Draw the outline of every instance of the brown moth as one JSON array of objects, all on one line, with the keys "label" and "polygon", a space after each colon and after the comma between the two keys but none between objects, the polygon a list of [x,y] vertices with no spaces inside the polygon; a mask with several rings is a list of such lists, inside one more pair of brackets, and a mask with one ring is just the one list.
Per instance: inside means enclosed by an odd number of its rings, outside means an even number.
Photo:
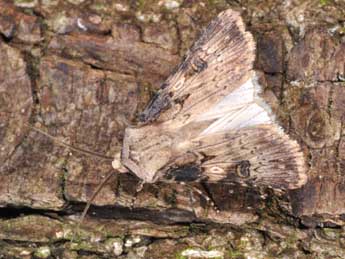
[{"label": "brown moth", "polygon": [[186,55],[185,59],[177,69],[166,81],[141,116],[141,126],[126,128],[122,151],[113,162],[113,167],[118,170],[124,172],[128,169],[145,182],[152,183],[159,181],[178,181],[232,182],[262,186],[268,186],[279,189],[293,189],[301,187],[307,179],[304,157],[297,142],[290,138],[277,123],[270,108],[260,96],[261,88],[257,82],[253,65],[255,57],[255,45],[252,35],[247,31],[239,14],[231,10],[226,10],[218,15],[208,26]]},{"label": "brown moth", "polygon": [[[235,183],[279,189],[297,189],[306,183],[307,177],[304,157],[299,144],[288,136],[276,121],[271,109],[260,96],[261,88],[257,81],[253,65],[255,57],[255,45],[252,35],[246,31],[243,21],[238,13],[229,9],[219,14],[207,27],[188,52],[184,60],[176,70],[166,81],[140,117],[141,123],[136,127],[130,127],[126,129],[121,153],[116,154],[112,164],[116,171],[122,173],[132,172],[145,183],[166,182],[182,182]],[[52,139],[59,144],[78,152],[107,159],[107,157],[60,142],[54,137],[32,126],[26,125]],[[111,176],[110,173],[97,188],[82,213],[80,224],[85,216],[93,200]],[[199,195],[204,195],[202,191],[195,190]],[[210,197],[204,197],[208,202]]]}]

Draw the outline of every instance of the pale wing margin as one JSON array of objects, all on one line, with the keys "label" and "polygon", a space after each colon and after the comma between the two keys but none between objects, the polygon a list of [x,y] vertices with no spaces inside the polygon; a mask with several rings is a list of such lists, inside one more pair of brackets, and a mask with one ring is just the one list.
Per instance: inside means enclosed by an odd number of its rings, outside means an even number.
[{"label": "pale wing margin", "polygon": [[162,86],[162,88],[143,113],[140,119],[144,122],[149,122],[154,120],[161,121],[173,120],[179,123],[186,124],[194,119],[199,115],[205,113],[218,102],[252,77],[252,72],[253,62],[255,58],[255,44],[251,34],[245,31],[245,27],[240,15],[236,12],[229,9],[219,14],[208,26],[203,32],[201,36],[190,49],[181,65],[177,69],[175,73],[170,76]]}]

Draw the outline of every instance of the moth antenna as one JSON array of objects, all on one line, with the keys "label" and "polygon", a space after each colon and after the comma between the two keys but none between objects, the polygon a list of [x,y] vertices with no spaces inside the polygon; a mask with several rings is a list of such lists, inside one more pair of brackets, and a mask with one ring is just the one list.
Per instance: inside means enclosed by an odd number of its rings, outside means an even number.
[{"label": "moth antenna", "polygon": [[[76,147],[70,145],[64,142],[59,140],[55,137],[38,128],[26,123],[24,123],[24,125],[33,130],[47,137],[52,140],[57,144],[67,148],[76,152],[84,154],[89,156],[96,157],[113,162],[113,158],[94,152]],[[76,233],[78,233],[81,225],[86,216],[87,213],[92,203],[96,197],[103,188],[104,186],[109,180],[113,176],[114,172],[110,172],[105,178],[97,187],[95,191],[87,202],[86,206],[84,208],[76,227]],[[128,171],[122,166],[121,167],[120,158],[120,152],[115,155],[115,157],[114,161],[118,161],[117,165],[119,169],[118,173],[124,173]],[[73,242],[74,237],[73,235],[71,242]]]},{"label": "moth antenna", "polygon": [[92,203],[96,197],[105,185],[111,178],[113,175],[114,177],[114,172],[111,171],[111,172],[107,174],[103,181],[98,185],[95,191],[92,195],[91,197],[87,202],[86,206],[85,206],[78,222],[77,226],[76,228],[78,232],[82,223],[85,218],[88,211]]},{"label": "moth antenna", "polygon": [[[121,153],[119,152],[115,154],[115,158],[110,157],[94,152],[76,147],[70,145],[64,142],[59,140],[55,137],[38,128],[26,123],[24,123],[24,125],[45,136],[52,140],[56,143],[62,146],[77,152],[87,155],[97,157],[103,159],[112,161],[112,165],[114,169],[116,169],[118,173],[127,173],[128,171],[126,168],[121,165],[120,157]],[[115,172],[110,172],[102,182],[97,186],[96,190],[92,195],[92,196],[84,208],[77,226],[78,230],[87,213],[92,203],[98,194],[109,180],[114,173]]]},{"label": "moth antenna", "polygon": [[38,128],[26,123],[24,123],[25,126],[47,137],[52,140],[57,144],[61,146],[65,147],[76,152],[93,157],[95,157],[110,161],[113,161],[113,158],[91,151],[87,150],[72,146],[64,142],[59,140],[55,137]]}]

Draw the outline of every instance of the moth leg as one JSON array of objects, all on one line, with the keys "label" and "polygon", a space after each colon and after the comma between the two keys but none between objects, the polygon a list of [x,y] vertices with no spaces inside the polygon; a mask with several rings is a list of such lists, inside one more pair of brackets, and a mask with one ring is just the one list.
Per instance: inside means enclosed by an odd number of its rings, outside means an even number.
[{"label": "moth leg", "polygon": [[[204,190],[204,192],[197,187],[192,185],[187,185],[190,191],[190,199],[192,204],[194,204],[194,198],[193,193],[195,193],[204,199],[205,199],[207,206],[205,207],[211,207],[217,213],[221,212],[220,211],[214,201],[211,194],[209,192],[207,186],[206,188],[203,182],[201,182],[201,185]],[[195,212],[194,208],[193,206],[193,211]]]},{"label": "moth leg", "polygon": [[197,190],[197,188],[189,184],[186,184],[186,182],[180,181],[176,183],[182,186],[186,186],[188,188],[189,196],[189,201],[191,205],[192,210],[195,215],[197,215],[196,211],[194,207],[194,203],[195,201],[194,197],[193,192],[197,192],[199,194],[200,190]]},{"label": "moth leg", "polygon": [[[195,215],[197,215],[197,214],[194,207],[194,201],[195,201],[193,193],[193,187],[189,185],[188,186],[189,194],[189,198],[192,210]],[[184,185],[184,182],[182,182],[179,184]]]},{"label": "moth leg", "polygon": [[75,231],[72,237],[71,242],[73,242],[76,237],[80,234],[80,228],[92,204],[92,203],[101,190],[102,190],[106,183],[108,183],[111,178],[114,177],[115,173],[112,171],[110,171],[103,180],[96,188],[96,189],[89,200],[87,202],[80,216],[76,226]]},{"label": "moth leg", "polygon": [[207,185],[204,181],[201,181],[200,183],[202,187],[206,193],[206,195],[204,194],[208,199],[208,200],[205,198],[210,204],[216,212],[217,213],[221,212],[220,211],[219,207],[216,205],[215,200],[214,200],[212,195]]},{"label": "moth leg", "polygon": [[136,190],[131,200],[130,205],[131,206],[129,206],[131,210],[134,208],[134,205],[138,195],[142,190],[144,186],[145,182],[141,180],[140,180],[138,184],[137,185]]}]

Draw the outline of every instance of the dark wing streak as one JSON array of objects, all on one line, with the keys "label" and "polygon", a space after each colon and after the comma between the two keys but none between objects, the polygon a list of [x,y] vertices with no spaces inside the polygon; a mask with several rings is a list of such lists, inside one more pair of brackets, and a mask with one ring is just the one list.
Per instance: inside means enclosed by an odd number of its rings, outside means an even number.
[{"label": "dark wing streak", "polygon": [[[204,146],[200,146],[192,148],[191,151],[197,151],[201,149],[205,149],[218,146],[223,145],[225,144],[223,140],[222,142],[220,142]],[[236,138],[235,137],[231,139],[228,140],[232,140]]]},{"label": "dark wing streak", "polygon": [[224,165],[229,164],[235,164],[240,162],[244,160],[242,159],[243,160],[239,160],[223,161],[224,162],[219,161],[207,162],[203,163],[202,166],[207,166],[217,164],[217,165],[226,164]]},{"label": "dark wing streak", "polygon": [[[266,188],[272,188],[272,186],[254,183],[255,179],[249,179],[251,180],[243,179],[240,177],[236,176],[237,180],[238,181],[234,181],[233,179],[222,178],[224,179],[218,180],[211,180],[203,178],[202,178],[198,181],[203,182],[210,184],[233,185],[238,185],[246,187],[247,186],[258,186]],[[278,180],[278,179],[287,184],[290,182],[286,181],[286,177],[282,176],[283,177],[273,177],[275,178],[264,177],[260,178],[266,182],[272,181],[271,180],[273,179],[274,181]],[[277,189],[276,185],[273,189]],[[284,187],[281,188],[284,189]]]},{"label": "dark wing streak", "polygon": [[[237,138],[235,137],[230,137],[231,133],[230,135],[229,133],[226,139],[229,140],[226,142],[223,141],[219,142],[204,146],[199,146],[195,147],[190,151],[197,151],[201,149],[205,149],[220,146],[228,144],[226,143],[229,142]],[[260,144],[265,144],[270,145],[270,142],[268,142],[265,140],[262,141],[257,143]],[[228,132],[226,131],[222,132],[218,132],[214,134],[216,136],[221,135]],[[267,132],[264,136],[265,138],[269,138],[273,137],[273,134],[267,134]],[[241,130],[237,131],[233,132],[233,134],[236,134]],[[280,147],[278,146],[273,148],[276,149],[280,149]],[[242,144],[246,145],[251,141]],[[205,136],[205,138],[208,137],[212,136],[210,135]],[[273,147],[269,148],[272,149],[272,148]],[[242,130],[244,129],[240,129]],[[256,137],[258,137],[257,135]]]},{"label": "dark wing streak", "polygon": [[[275,155],[280,154],[285,154],[283,153],[285,152],[281,151],[281,147],[279,146],[272,147],[270,142],[263,142],[261,143],[257,143],[257,145],[259,145],[263,148],[270,149],[271,152],[269,153],[274,153]],[[219,159],[224,159],[223,157],[231,155],[235,155],[230,151],[224,151],[226,152],[218,153],[217,152],[217,157],[219,157]],[[246,153],[251,150],[249,149],[243,148],[244,152],[245,150],[246,152],[236,154],[241,157],[242,157],[243,153]],[[257,154],[253,153],[255,154],[246,154],[251,156],[249,157],[251,158],[254,156],[261,156],[261,154]],[[214,160],[213,159],[214,163],[218,163],[223,160]],[[244,146],[248,143],[243,143],[243,147]]]}]

